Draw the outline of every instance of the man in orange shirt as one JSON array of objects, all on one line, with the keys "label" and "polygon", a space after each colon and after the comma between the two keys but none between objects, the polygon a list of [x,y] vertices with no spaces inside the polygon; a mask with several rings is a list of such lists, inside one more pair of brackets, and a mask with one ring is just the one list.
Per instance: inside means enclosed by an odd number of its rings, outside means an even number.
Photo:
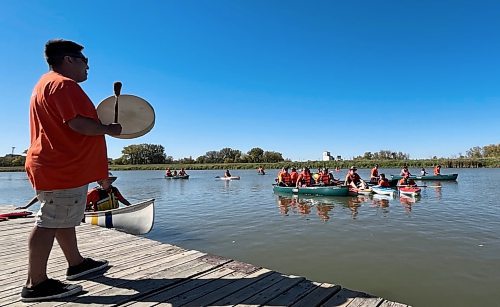
[{"label": "man in orange shirt", "polygon": [[30,103],[30,126],[31,144],[28,150],[25,167],[29,178],[41,203],[29,241],[28,279],[21,293],[21,300],[27,302],[61,298],[76,294],[82,291],[82,286],[69,284],[47,278],[47,263],[55,238],[63,251],[69,266],[65,279],[73,280],[89,273],[101,270],[108,266],[107,261],[98,261],[82,257],[78,249],[75,228],[82,220],[86,203],[86,196],[89,183],[107,178],[108,172],[106,145],[104,135],[120,135],[122,127],[118,124],[103,125],[98,118],[94,105],[78,84],[86,80],[89,68],[87,59],[82,53],[83,46],[71,41],[61,40],[50,40],[45,47],[45,55],[50,71],[42,76],[34,88]]}]

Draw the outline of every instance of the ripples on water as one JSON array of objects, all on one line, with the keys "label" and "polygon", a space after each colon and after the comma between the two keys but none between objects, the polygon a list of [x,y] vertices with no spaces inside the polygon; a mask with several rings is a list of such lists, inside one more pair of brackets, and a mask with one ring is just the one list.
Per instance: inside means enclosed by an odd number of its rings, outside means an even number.
[{"label": "ripples on water", "polygon": [[[500,196],[499,189],[493,188],[500,180],[500,169],[451,169],[442,172],[459,172],[458,182],[426,182],[430,186],[441,185],[441,188],[426,187],[417,199],[373,196],[345,197],[295,197],[273,194],[272,185],[276,171],[272,170],[265,176],[258,176],[255,171],[233,170],[234,175],[242,177],[239,181],[217,181],[215,176],[222,175],[222,171],[191,171],[190,180],[164,180],[162,171],[116,171],[116,186],[132,202],[148,198],[156,198],[155,227],[146,237],[187,248],[201,250],[277,270],[289,274],[301,275],[313,280],[331,282],[416,306],[464,306],[497,305],[500,297],[497,291],[500,285]],[[24,173],[0,173],[0,204],[20,205],[30,200],[34,194]],[[368,176],[369,170],[359,170],[363,178]],[[384,170],[386,174],[396,174],[399,170]]]}]

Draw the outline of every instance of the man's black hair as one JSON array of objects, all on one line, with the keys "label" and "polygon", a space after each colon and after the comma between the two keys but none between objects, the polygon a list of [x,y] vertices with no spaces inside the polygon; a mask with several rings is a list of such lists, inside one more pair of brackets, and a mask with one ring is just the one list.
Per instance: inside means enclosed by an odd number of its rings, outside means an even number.
[{"label": "man's black hair", "polygon": [[81,51],[85,48],[84,47],[72,41],[65,40],[61,39],[56,39],[54,40],[50,40],[46,43],[45,48],[45,55],[47,63],[51,66],[57,65],[61,63],[64,57],[64,56],[68,56],[75,55],[75,56],[82,55]]}]

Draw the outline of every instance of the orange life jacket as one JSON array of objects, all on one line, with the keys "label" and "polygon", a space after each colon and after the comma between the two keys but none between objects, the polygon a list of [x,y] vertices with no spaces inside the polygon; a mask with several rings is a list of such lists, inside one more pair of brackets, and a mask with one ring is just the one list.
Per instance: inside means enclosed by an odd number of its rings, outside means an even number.
[{"label": "orange life jacket", "polygon": [[440,175],[440,168],[436,167],[434,169],[434,175]]},{"label": "orange life jacket", "polygon": [[330,182],[330,174],[327,173],[327,174],[322,173],[320,178],[321,182],[323,182],[325,184],[329,184]]},{"label": "orange life jacket", "polygon": [[299,176],[299,175],[296,171],[292,171],[290,174],[291,182],[292,184],[296,184],[297,180]]},{"label": "orange life jacket", "polygon": [[374,168],[371,170],[371,177],[378,177],[378,169]]},{"label": "orange life jacket", "polygon": [[308,173],[302,172],[299,177],[301,177],[302,182],[307,186],[310,186],[311,184],[311,177],[310,173]]},{"label": "orange life jacket", "polygon": [[387,178],[383,178],[385,179],[381,179],[378,181],[378,185],[382,187],[388,187],[390,186],[389,182]]},{"label": "orange life jacket", "polygon": [[347,179],[347,183],[352,183],[350,182],[359,183],[361,178],[360,177],[357,173],[353,173],[355,174],[349,174]]},{"label": "orange life jacket", "polygon": [[291,178],[290,174],[286,172],[282,172],[279,177],[279,182],[282,182],[286,184],[286,185],[290,185],[291,183]]}]

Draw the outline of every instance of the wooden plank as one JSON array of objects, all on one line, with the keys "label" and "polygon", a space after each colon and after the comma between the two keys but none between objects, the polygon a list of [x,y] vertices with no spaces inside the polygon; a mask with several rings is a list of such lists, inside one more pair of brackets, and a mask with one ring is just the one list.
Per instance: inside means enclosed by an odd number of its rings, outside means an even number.
[{"label": "wooden plank", "polygon": [[291,306],[298,307],[302,307],[319,306],[335,294],[341,290],[341,286],[327,283],[317,283],[319,286],[295,303]]},{"label": "wooden plank", "polygon": [[[145,269],[156,270],[156,266],[163,261],[167,262],[172,259],[182,258],[185,255],[191,255],[200,252],[192,251],[186,251],[182,253],[169,255],[165,255],[164,249],[161,249],[157,255],[152,257],[145,257],[141,260],[135,261],[129,257],[122,257],[124,261],[120,264],[116,265],[114,263],[104,275],[91,277],[87,280],[76,281],[71,283],[83,284],[85,290],[90,292],[86,294],[88,295],[114,286],[114,284],[118,285],[130,281],[121,279],[126,276],[135,274],[140,275]],[[15,303],[19,301],[19,288],[17,288],[17,295],[10,298],[10,303]],[[59,303],[50,302],[49,306],[52,306],[65,304],[65,302],[58,304]],[[74,297],[66,299],[69,302],[77,299],[80,297]],[[0,306],[5,301],[5,299],[0,299]],[[174,249],[174,253],[179,250]],[[131,263],[133,265],[127,265]],[[64,276],[55,276],[60,277]]]},{"label": "wooden plank", "polygon": [[217,306],[221,306],[234,305],[238,303],[242,302],[252,296],[256,293],[260,292],[276,283],[285,278],[285,276],[276,272],[270,271],[264,273],[257,281],[253,282],[247,286],[242,288],[223,298],[211,304]]},{"label": "wooden plank", "polygon": [[385,299],[379,307],[411,307],[411,306],[404,304],[390,301],[386,300]]},{"label": "wooden plank", "polygon": [[[212,305],[217,301],[223,299],[229,295],[257,281],[265,276],[270,270],[266,269],[262,269],[255,272],[249,274],[245,272],[234,272],[239,275],[230,276],[232,279],[237,276],[239,277],[235,280],[231,280],[222,285],[218,286],[217,288],[210,292],[206,293],[203,297],[199,297],[195,300],[189,302],[188,305],[192,306],[203,305]],[[223,279],[227,279],[226,277]]]},{"label": "wooden plank", "polygon": [[256,304],[260,305],[264,305],[268,302],[281,294],[304,280],[304,277],[296,276],[284,276],[283,279],[262,291],[245,300],[241,303],[235,306],[243,307],[244,306],[249,307]]},{"label": "wooden plank", "polygon": [[188,292],[201,287],[215,279],[221,278],[229,274],[234,272],[234,271],[224,266],[219,268],[200,275],[175,285],[171,287],[166,288],[147,296],[132,300],[123,306],[151,306],[161,302],[164,302],[171,299],[184,294]]},{"label": "wooden plank", "polygon": [[293,287],[287,290],[265,304],[272,306],[289,306],[296,302],[301,298],[305,296],[312,291],[318,287],[318,285],[308,280],[304,280]]},{"label": "wooden plank", "polygon": [[[112,255],[124,249],[137,248],[159,245],[161,244],[158,242],[147,240],[142,240],[138,238],[118,237],[120,238],[109,239],[83,243],[79,245],[81,251],[83,255],[93,257],[99,257],[103,255]],[[23,254],[19,256],[23,258],[18,259],[17,263],[10,263],[7,271],[5,270],[0,271],[2,277],[0,279],[0,286],[5,285],[5,281],[8,280],[13,281],[12,276],[18,274],[24,274],[23,278],[25,278],[27,261],[27,251]],[[54,248],[49,259],[48,268],[49,274],[51,268],[60,266],[66,270],[66,260],[59,246],[56,243],[56,248]],[[169,245],[165,245],[166,248]]]},{"label": "wooden plank", "polygon": [[[180,282],[187,278],[207,271],[213,269],[216,265],[200,261],[198,256],[202,256],[200,252],[189,257],[184,257],[177,260],[177,263],[173,265],[169,263],[157,268],[153,271],[147,272],[135,280],[130,280],[117,286],[108,288],[107,290],[99,291],[96,296],[81,296],[74,302],[90,306],[111,306],[126,303],[127,301],[151,294],[151,293]],[[190,262],[185,260],[190,258]]]},{"label": "wooden plank", "polygon": [[384,300],[362,292],[359,292],[343,288],[330,299],[322,305],[326,307],[331,306],[342,307],[340,306],[359,307],[376,307]]}]

